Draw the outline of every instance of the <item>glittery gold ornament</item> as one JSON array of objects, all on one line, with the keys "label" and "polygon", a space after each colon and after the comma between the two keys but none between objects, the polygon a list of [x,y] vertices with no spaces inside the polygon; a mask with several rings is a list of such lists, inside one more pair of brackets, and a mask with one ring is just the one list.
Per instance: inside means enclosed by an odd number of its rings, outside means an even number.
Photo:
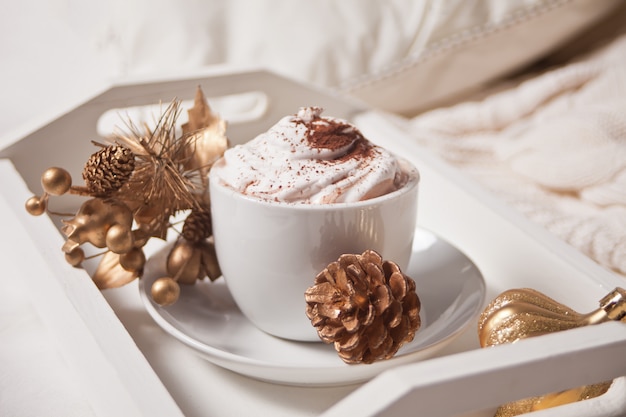
[{"label": "glittery gold ornament", "polygon": [[415,282],[405,275],[395,263],[385,260],[375,251],[368,250],[359,255],[346,254],[330,264],[314,278],[316,283],[305,291],[306,314],[323,342],[333,344],[340,358],[348,364],[371,363],[393,357],[402,345],[412,340],[421,323],[419,314],[420,308],[420,301],[415,289]]},{"label": "glittery gold ornament", "polygon": [[[600,307],[589,313],[581,314],[543,294],[533,289],[514,289],[503,292],[488,305],[479,318],[478,327],[478,334],[481,347],[485,347],[514,342],[525,338],[614,320],[626,322],[626,290],[617,288],[600,300]],[[610,381],[525,399],[502,405],[497,411],[496,417],[509,417],[599,396],[605,393],[611,385]]]},{"label": "glittery gold ornament", "polygon": [[[227,148],[226,123],[211,111],[202,90],[198,87],[193,108],[188,111],[189,121],[181,126],[182,134],[178,133],[176,122],[181,112],[180,101],[174,100],[163,112],[153,128],[128,121],[126,131],[118,131],[108,139],[110,144],[93,143],[101,148],[89,157],[83,168],[84,186],[72,185],[71,175],[63,168],[53,167],[46,170],[41,179],[43,194],[26,200],[25,208],[32,216],[46,213],[50,196],[58,196],[68,193],[88,197],[73,217],[63,219],[62,231],[67,239],[62,249],[69,264],[80,268],[85,259],[102,256],[92,278],[98,287],[102,289],[121,286],[142,275],[146,260],[143,248],[151,238],[166,239],[168,231],[175,227],[170,220],[172,216],[188,212],[180,237],[174,244],[167,263],[172,277],[164,277],[153,290],[163,305],[176,302],[178,283],[192,283],[207,276],[213,280],[221,275],[213,244],[207,178],[208,170]],[[105,250],[102,254],[86,257],[81,245],[88,243]]]}]

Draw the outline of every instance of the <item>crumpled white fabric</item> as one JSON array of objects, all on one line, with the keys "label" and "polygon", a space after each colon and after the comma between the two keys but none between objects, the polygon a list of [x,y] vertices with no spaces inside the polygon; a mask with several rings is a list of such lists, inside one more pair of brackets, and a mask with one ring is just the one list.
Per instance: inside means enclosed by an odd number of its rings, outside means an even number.
[{"label": "crumpled white fabric", "polygon": [[468,172],[532,220],[539,223],[605,267],[626,275],[626,34],[593,54],[579,61],[550,71],[475,102],[468,102],[426,113],[411,120],[411,131],[420,142],[432,148],[446,160]]},{"label": "crumpled white fabric", "polygon": [[179,77],[216,65],[265,68],[301,82],[337,89],[374,107],[405,114],[417,109],[431,108],[435,103],[482,84],[531,62],[582,31],[615,8],[620,0],[426,0],[398,0],[381,2],[377,0],[252,0],[82,0],[23,0],[7,3],[0,18],[0,54],[4,61],[0,69],[0,88],[4,99],[0,103],[0,133],[38,116],[72,106],[118,79],[149,77]]}]

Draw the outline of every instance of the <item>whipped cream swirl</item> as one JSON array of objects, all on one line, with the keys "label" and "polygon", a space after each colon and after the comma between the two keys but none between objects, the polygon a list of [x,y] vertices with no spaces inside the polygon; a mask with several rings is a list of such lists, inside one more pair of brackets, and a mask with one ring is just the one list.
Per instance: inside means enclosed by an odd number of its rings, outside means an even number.
[{"label": "whipped cream swirl", "polygon": [[379,196],[394,191],[405,183],[407,179],[394,156],[388,151],[369,142],[356,127],[343,120],[320,116],[323,110],[318,107],[301,108],[296,115],[286,116],[268,130],[245,144],[228,149],[221,160],[213,166],[210,175],[217,175],[222,183],[244,194],[271,201],[318,204],[359,201]]}]

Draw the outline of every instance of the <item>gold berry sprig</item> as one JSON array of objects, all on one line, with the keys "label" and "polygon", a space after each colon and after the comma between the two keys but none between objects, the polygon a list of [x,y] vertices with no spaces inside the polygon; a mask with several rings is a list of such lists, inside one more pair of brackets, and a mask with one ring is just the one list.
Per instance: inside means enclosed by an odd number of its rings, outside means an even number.
[{"label": "gold berry sprig", "polygon": [[85,186],[72,185],[72,178],[68,171],[59,167],[48,168],[41,176],[42,195],[29,198],[25,205],[27,211],[35,217],[49,211],[48,203],[51,196],[75,194],[89,198],[70,219],[63,219],[62,232],[67,238],[62,248],[67,263],[79,268],[87,257],[83,248],[86,243],[104,250],[92,278],[100,289],[121,286],[141,276],[146,262],[144,247],[151,238],[166,239],[168,231],[174,227],[170,218],[181,213],[186,213],[182,229],[167,258],[167,276],[156,279],[150,291],[157,304],[169,305],[177,301],[180,290],[179,283],[190,284],[206,277],[213,280],[221,275],[212,239],[211,218],[207,179],[209,169],[228,147],[225,122],[211,111],[202,90],[198,87],[193,108],[188,110],[189,121],[182,125],[182,134],[177,135],[176,124],[181,111],[180,101],[174,100],[162,114],[154,129],[144,125],[141,129],[128,120],[126,133],[115,133],[109,139],[110,144],[92,143],[101,148],[89,157],[83,168],[82,175]]}]

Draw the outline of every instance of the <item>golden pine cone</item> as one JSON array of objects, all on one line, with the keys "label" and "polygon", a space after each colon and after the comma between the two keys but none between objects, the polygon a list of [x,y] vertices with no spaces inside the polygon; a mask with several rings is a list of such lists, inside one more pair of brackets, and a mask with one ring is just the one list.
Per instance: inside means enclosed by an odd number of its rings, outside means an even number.
[{"label": "golden pine cone", "polygon": [[91,155],[84,167],[82,175],[86,183],[86,188],[91,195],[99,197],[105,197],[116,191],[120,188],[128,181],[134,170],[135,166],[135,155],[129,148],[119,145],[111,145],[105,147]]},{"label": "golden pine cone", "polygon": [[185,220],[182,231],[182,236],[187,240],[191,242],[199,242],[206,239],[212,235],[212,231],[211,214],[209,210],[203,209],[198,210],[194,209],[190,213]]},{"label": "golden pine cone", "polygon": [[419,313],[421,305],[416,291],[415,282],[403,273],[395,262],[386,261],[375,251],[367,250],[360,255],[346,254],[330,264],[315,277],[315,284],[306,290],[305,295],[307,316],[317,331],[320,338],[326,343],[332,343],[343,361],[350,364],[369,363],[393,357],[402,345],[412,340],[421,323]]}]

